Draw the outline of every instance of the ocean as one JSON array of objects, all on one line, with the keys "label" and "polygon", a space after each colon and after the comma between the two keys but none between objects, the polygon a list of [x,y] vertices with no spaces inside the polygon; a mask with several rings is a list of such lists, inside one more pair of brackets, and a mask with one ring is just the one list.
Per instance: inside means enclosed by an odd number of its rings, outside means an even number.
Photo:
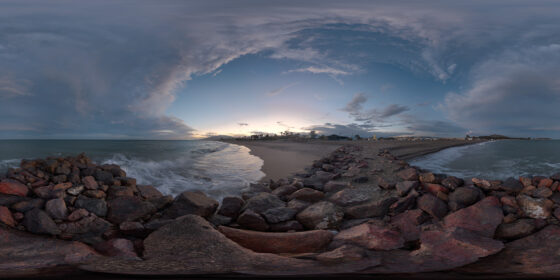
[{"label": "ocean", "polygon": [[165,194],[176,195],[187,190],[200,190],[217,199],[230,195],[239,195],[245,187],[252,183],[259,181],[265,175],[260,169],[263,163],[262,159],[249,154],[250,150],[243,146],[214,141],[156,141],[114,140],[0,140],[0,174],[5,174],[8,168],[19,166],[22,159],[32,159],[49,157],[74,156],[83,152],[97,164],[116,164],[126,171],[127,176],[136,178],[138,184],[152,185]]},{"label": "ocean", "polygon": [[500,140],[464,146],[449,148],[436,153],[417,158],[410,161],[410,164],[435,173],[441,173],[462,178],[470,178],[475,177],[487,179],[494,179],[501,180],[511,177],[516,178],[520,176],[536,175],[549,176],[560,171],[560,140]]}]

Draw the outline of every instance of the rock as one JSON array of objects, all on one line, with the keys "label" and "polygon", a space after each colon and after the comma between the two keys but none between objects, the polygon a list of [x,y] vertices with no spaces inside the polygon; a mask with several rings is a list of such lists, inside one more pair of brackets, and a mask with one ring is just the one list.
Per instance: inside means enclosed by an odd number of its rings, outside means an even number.
[{"label": "rock", "polygon": [[381,199],[363,204],[358,205],[354,206],[348,207],[343,211],[349,218],[354,219],[373,217],[381,217],[385,216],[388,212],[390,206],[398,200],[396,197],[389,197]]},{"label": "rock", "polygon": [[167,196],[156,197],[158,198],[153,198],[147,201],[156,207],[156,209],[161,210],[167,207],[172,204],[173,200],[174,200],[172,195],[165,195]]},{"label": "rock", "polygon": [[350,184],[348,183],[332,181],[328,181],[324,186],[324,191],[328,193],[331,192],[337,192],[346,188],[350,187]]},{"label": "rock", "polygon": [[86,209],[81,208],[73,211],[67,218],[69,221],[73,222],[77,221],[86,216],[90,214],[89,213]]},{"label": "rock", "polygon": [[112,239],[95,245],[95,249],[99,252],[107,256],[113,257],[117,257],[129,259],[135,259],[140,260],[140,259],[135,252],[133,242],[129,240],[121,238],[115,238],[117,239]]},{"label": "rock", "polygon": [[56,235],[60,234],[60,231],[55,223],[45,211],[35,208],[25,213],[25,216],[22,223],[25,227],[27,231],[38,234],[45,234]]},{"label": "rock", "polygon": [[519,219],[510,223],[504,223],[499,225],[495,233],[495,237],[500,239],[511,240],[518,239],[529,235],[534,232],[536,228],[534,219]]},{"label": "rock", "polygon": [[382,176],[379,176],[375,175],[374,178],[374,180],[378,186],[384,189],[391,189],[395,188],[396,182],[390,178]]},{"label": "rock", "polygon": [[555,192],[550,198],[550,200],[554,202],[555,204],[559,204],[560,206],[560,194],[559,192]]},{"label": "rock", "polygon": [[38,198],[36,199],[26,200],[18,202],[12,205],[11,206],[10,208],[18,212],[26,212],[32,209],[37,208],[43,208],[44,204],[45,204],[45,200]]},{"label": "rock", "polygon": [[222,203],[219,210],[218,209],[218,214],[229,217],[234,218],[236,218],[244,203],[243,199],[242,199],[238,197],[225,197],[222,201]]},{"label": "rock", "polygon": [[96,244],[101,242],[104,240],[100,237],[111,228],[112,224],[105,220],[94,215],[89,215],[75,222],[65,223],[58,224],[58,228],[62,231],[61,236],[67,237],[73,240],[77,240],[89,244]]},{"label": "rock", "polygon": [[82,208],[98,216],[103,217],[107,215],[107,204],[104,199],[99,199],[91,198],[81,195],[79,195],[74,205],[75,208]]},{"label": "rock", "polygon": [[330,201],[340,206],[350,206],[360,204],[368,201],[374,198],[379,197],[379,192],[372,188],[365,188],[348,188],[335,193],[329,197],[329,201]]},{"label": "rock", "polygon": [[166,210],[164,215],[169,218],[174,218],[189,214],[199,215],[203,217],[208,217],[212,215],[216,210],[219,203],[215,200],[207,196],[203,193],[199,191],[185,191],[176,197],[174,201],[170,207]]},{"label": "rock", "polygon": [[519,179],[520,182],[522,183],[523,187],[527,187],[532,185],[532,179],[527,177],[524,177],[520,176]]},{"label": "rock", "polygon": [[92,176],[86,176],[82,178],[82,183],[83,183],[85,188],[89,190],[94,190],[98,189],[98,184],[94,177]]},{"label": "rock", "polygon": [[445,202],[430,194],[426,194],[422,196],[417,200],[418,209],[421,209],[432,216],[441,219],[448,213],[448,207]]},{"label": "rock", "polygon": [[418,181],[419,177],[418,178],[417,170],[414,168],[407,168],[403,170],[398,172],[397,175],[397,176],[406,181]]},{"label": "rock", "polygon": [[140,237],[145,237],[146,234],[146,230],[143,225],[139,222],[138,222],[124,221],[126,222],[122,222],[119,226],[119,230],[123,233],[127,235],[130,235]]},{"label": "rock", "polygon": [[232,223],[233,219],[230,217],[222,216],[224,215],[215,214],[209,218],[209,221],[215,226],[229,225]]},{"label": "rock", "polygon": [[217,229],[230,239],[244,247],[252,250],[256,252],[280,254],[281,253],[305,253],[316,252],[326,247],[332,239],[333,235],[331,232],[324,230],[315,230],[302,232],[288,233],[276,233],[252,231],[221,226]]},{"label": "rock", "polygon": [[428,172],[429,173],[421,173],[419,176],[419,181],[423,183],[431,183],[436,184],[438,183],[437,180],[436,176],[432,173]]},{"label": "rock", "polygon": [[268,193],[260,193],[247,200],[242,210],[249,209],[257,213],[262,213],[267,210],[274,208],[283,207],[287,204],[276,196],[272,194]]},{"label": "rock", "polygon": [[4,206],[0,206],[0,223],[3,223],[11,227],[14,227],[15,225],[15,221],[11,212],[8,208]]},{"label": "rock", "polygon": [[439,196],[441,192],[442,193],[445,194],[449,193],[449,190],[441,185],[437,184],[427,183],[423,183],[422,185],[424,190],[434,195],[435,196]]},{"label": "rock", "polygon": [[335,235],[333,242],[340,244],[351,244],[364,247],[370,250],[391,250],[400,248],[404,246],[404,240],[399,232],[391,229],[368,223],[365,223],[360,225],[344,230]]},{"label": "rock", "polygon": [[16,181],[12,181],[4,180],[0,182],[0,194],[4,194],[21,196],[26,197],[29,191],[29,190],[27,186]]},{"label": "rock", "polygon": [[64,200],[60,198],[56,199],[53,199],[46,202],[45,207],[46,212],[54,219],[58,219],[62,220],[66,219],[68,215],[68,211]]},{"label": "rock", "polygon": [[145,229],[152,231],[156,230],[163,226],[173,222],[175,220],[173,219],[157,219],[149,221],[145,224],[144,225]]},{"label": "rock", "polygon": [[362,176],[352,179],[352,182],[360,184],[360,183],[364,183],[368,182],[369,178],[366,176]]},{"label": "rock", "polygon": [[291,200],[287,203],[287,207],[295,210],[298,212],[299,212],[308,207],[311,203],[298,200],[294,199],[295,200]]},{"label": "rock", "polygon": [[0,206],[10,206],[14,204],[25,200],[29,200],[29,198],[16,195],[14,195],[4,194],[0,193]]},{"label": "rock", "polygon": [[407,196],[399,199],[395,202],[389,206],[389,212],[393,215],[395,215],[403,212],[406,210],[414,208],[416,205],[416,201],[419,195],[419,193],[414,190],[412,190]]},{"label": "rock", "polygon": [[556,217],[556,219],[560,220],[560,208],[556,208],[553,213],[554,217]]},{"label": "rock", "polygon": [[446,228],[460,227],[471,231],[485,237],[493,237],[497,226],[502,223],[503,217],[503,213],[501,208],[501,204],[498,198],[490,196],[468,207],[459,210],[446,216],[443,220]]},{"label": "rock", "polygon": [[107,197],[106,196],[105,192],[104,192],[101,190],[87,190],[83,192],[83,196],[84,195],[88,197],[95,198],[99,199]]},{"label": "rock", "polygon": [[71,195],[76,196],[77,196],[82,192],[84,191],[85,187],[82,185],[74,187],[72,187],[67,189],[66,192]]},{"label": "rock", "polygon": [[553,225],[549,225],[543,229],[526,237],[507,243],[505,249],[496,255],[490,256],[479,262],[457,269],[457,272],[462,274],[495,275],[521,275],[526,278],[530,277],[539,278],[549,278],[560,273],[560,258],[554,257],[560,249],[560,227]]},{"label": "rock", "polygon": [[152,199],[157,198],[163,196],[163,194],[158,190],[154,187],[150,185],[137,185],[136,187],[138,190],[141,196],[145,199]]},{"label": "rock", "polygon": [[128,197],[134,196],[134,193],[133,188],[125,186],[120,186],[112,185],[108,190],[108,198],[111,199],[118,197],[125,196],[130,196]]},{"label": "rock", "polygon": [[133,197],[121,196],[109,201],[107,219],[111,222],[117,224],[127,221],[134,221],[152,214],[158,210],[151,203],[142,200],[137,197]]},{"label": "rock", "polygon": [[483,179],[473,178],[472,177],[472,181],[476,186],[481,188],[485,190],[489,190],[493,189],[492,184],[488,181]]},{"label": "rock", "polygon": [[52,189],[53,191],[60,190],[64,191],[71,187],[72,187],[72,183],[68,182],[64,182],[66,183],[60,183],[55,185]]},{"label": "rock", "polygon": [[358,261],[362,259],[367,255],[364,249],[356,246],[348,245],[344,245],[331,251],[330,251],[317,255],[316,258],[320,262],[329,264],[334,263],[340,263]]},{"label": "rock", "polygon": [[296,210],[291,208],[285,207],[278,207],[280,208],[275,208],[269,209],[266,211],[262,213],[262,214],[268,223],[277,223],[287,221],[293,219],[297,212]]},{"label": "rock", "polygon": [[298,190],[293,193],[287,198],[291,199],[289,200],[296,199],[303,201],[312,202],[316,202],[322,200],[324,197],[324,193],[310,188],[303,188],[299,190]]},{"label": "rock", "polygon": [[405,242],[417,240],[420,238],[420,230],[419,225],[426,221],[429,217],[420,209],[415,209],[413,210],[408,210],[402,213],[395,216],[391,219],[391,224],[399,229]]},{"label": "rock", "polygon": [[336,174],[329,172],[321,171],[317,171],[313,177],[320,181],[320,182],[324,184],[330,180],[334,179],[338,176]]},{"label": "rock", "polygon": [[509,193],[510,193],[514,194],[520,192],[523,188],[524,187],[522,183],[520,181],[510,177],[511,178],[507,178],[502,184],[500,188],[501,189]]},{"label": "rock", "polygon": [[402,181],[404,182],[399,182],[396,184],[396,188],[397,192],[400,196],[404,196],[412,189],[418,188],[419,184],[417,181]]},{"label": "rock", "polygon": [[272,194],[277,196],[281,198],[286,198],[293,193],[299,189],[296,186],[292,185],[285,185],[277,188],[273,191],[272,190]]},{"label": "rock", "polygon": [[5,279],[11,278],[30,277],[34,278],[47,277],[48,272],[72,265],[88,262],[91,257],[100,255],[90,247],[80,242],[65,241],[40,235],[32,234],[0,226],[0,236],[2,240],[2,244],[0,247],[0,275]]},{"label": "rock", "polygon": [[459,267],[476,261],[481,258],[497,253],[504,248],[503,243],[477,234],[468,230],[461,228],[451,228],[445,231],[435,230],[421,232],[421,238],[420,236],[421,248],[411,253],[412,257],[417,257],[421,259],[427,257],[434,262],[450,267]]},{"label": "rock", "polygon": [[304,230],[303,226],[298,221],[294,220],[291,220],[283,222],[268,225],[271,232],[281,232],[296,231],[300,231]]},{"label": "rock", "polygon": [[240,214],[237,219],[237,223],[245,228],[258,231],[264,231],[268,230],[269,226],[268,225],[262,216],[255,212],[250,209],[247,209]]},{"label": "rock", "polygon": [[337,228],[341,222],[344,215],[343,211],[332,203],[326,201],[322,201],[311,205],[296,215],[296,219],[306,228],[311,229],[330,229]]},{"label": "rock", "polygon": [[539,187],[550,188],[554,182],[552,179],[548,178],[544,178],[540,180],[538,185],[536,186]]},{"label": "rock", "polygon": [[526,217],[537,219],[545,219],[549,217],[551,213],[552,208],[554,204],[553,202],[547,199],[541,198],[533,198],[526,195],[519,195],[516,199],[521,209]]},{"label": "rock", "polygon": [[549,188],[540,186],[542,187],[539,187],[535,190],[533,192],[533,196],[539,198],[547,198],[553,195],[553,191]]},{"label": "rock", "polygon": [[442,180],[441,185],[451,190],[454,190],[464,184],[464,182],[462,179],[452,176],[450,176]]},{"label": "rock", "polygon": [[448,203],[450,211],[456,211],[460,209],[471,205],[477,202],[481,196],[481,194],[479,190],[473,187],[460,187],[455,189],[449,196],[449,203]]},{"label": "rock", "polygon": [[113,175],[109,172],[103,170],[97,169],[96,168],[94,175],[93,175],[96,180],[104,184],[111,185],[113,182]]}]

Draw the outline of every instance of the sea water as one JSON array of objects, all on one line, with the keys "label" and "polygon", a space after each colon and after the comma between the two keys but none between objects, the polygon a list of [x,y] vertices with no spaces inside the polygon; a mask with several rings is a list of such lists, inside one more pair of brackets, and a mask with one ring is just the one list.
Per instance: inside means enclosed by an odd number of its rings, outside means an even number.
[{"label": "sea water", "polygon": [[417,158],[410,161],[410,164],[435,173],[441,173],[462,178],[470,178],[475,177],[489,179],[496,179],[501,180],[512,177],[535,175],[549,176],[560,171],[560,140],[498,140],[471,145],[449,148],[436,153]]},{"label": "sea water", "polygon": [[19,166],[22,159],[30,159],[67,156],[75,156],[83,152],[97,164],[116,164],[126,171],[127,176],[136,178],[138,184],[146,184],[153,185],[165,194],[176,195],[187,190],[200,190],[217,199],[230,195],[239,195],[246,186],[261,179],[265,174],[260,170],[263,162],[260,158],[249,154],[250,150],[243,146],[214,141],[158,141],[110,140],[0,140],[0,174],[4,175],[8,168]]}]

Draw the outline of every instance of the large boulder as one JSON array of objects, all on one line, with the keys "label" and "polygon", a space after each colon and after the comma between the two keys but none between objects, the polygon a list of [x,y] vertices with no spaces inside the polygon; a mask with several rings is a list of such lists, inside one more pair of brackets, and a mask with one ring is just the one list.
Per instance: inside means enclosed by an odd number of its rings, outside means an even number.
[{"label": "large boulder", "polygon": [[107,215],[107,204],[105,200],[104,199],[100,199],[90,198],[83,195],[79,195],[73,206],[76,208],[82,208],[98,216],[103,217]]},{"label": "large boulder", "polygon": [[262,214],[269,224],[270,223],[277,223],[287,221],[293,219],[297,212],[296,210],[291,208],[285,207],[281,207],[277,208],[273,208],[268,210],[263,213]]},{"label": "large boulder", "polygon": [[164,196],[163,195],[161,192],[154,187],[150,185],[137,185],[136,187],[141,196],[145,199],[152,199],[160,197]]},{"label": "large boulder", "polygon": [[344,213],[341,209],[332,203],[326,201],[322,201],[311,205],[303,210],[302,212],[298,213],[296,217],[299,222],[305,227],[309,229],[333,229],[338,227],[342,220]]},{"label": "large boulder", "polygon": [[334,237],[333,242],[340,244],[351,244],[360,246],[372,250],[391,250],[403,247],[405,241],[400,232],[381,226],[369,223],[366,223],[341,231]]},{"label": "large boulder", "polygon": [[413,210],[408,210],[402,213],[395,216],[391,220],[391,224],[399,229],[405,241],[412,241],[420,239],[420,229],[419,225],[428,219],[428,216],[420,209],[415,209]]},{"label": "large boulder", "polygon": [[20,231],[0,225],[0,239],[3,243],[0,247],[0,274],[2,278],[20,277],[27,276],[36,278],[38,271],[44,273],[54,269],[76,264],[87,262],[91,257],[99,255],[93,249],[83,243],[72,241],[65,241]]},{"label": "large boulder", "polygon": [[451,211],[456,211],[460,209],[471,205],[475,203],[479,200],[482,195],[480,190],[473,187],[457,187],[449,196],[449,200],[448,204]]},{"label": "large boulder", "polygon": [[185,191],[176,197],[174,201],[170,207],[165,211],[165,216],[169,218],[174,218],[189,214],[193,214],[198,215],[204,217],[208,217],[212,215],[216,210],[219,203],[215,200],[207,196],[203,192],[197,191]]},{"label": "large boulder", "polygon": [[247,209],[237,217],[237,223],[243,227],[248,229],[260,231],[264,231],[268,230],[269,226],[263,217],[259,214],[249,209]]},{"label": "large boulder", "polygon": [[27,212],[26,212],[23,220],[23,224],[27,231],[38,234],[44,234],[57,235],[61,233],[59,229],[55,223],[47,213],[37,208],[35,208]]},{"label": "large boulder", "polygon": [[309,188],[303,188],[301,189],[296,191],[291,194],[288,198],[289,200],[296,199],[303,201],[312,202],[317,202],[323,199],[325,195],[324,194],[323,192]]},{"label": "large boulder", "polygon": [[500,239],[511,240],[518,239],[529,235],[536,230],[536,224],[534,219],[519,219],[510,223],[503,223],[499,225],[495,233],[495,237]]},{"label": "large boulder", "polygon": [[493,238],[497,226],[502,223],[503,217],[503,213],[500,201],[497,197],[489,196],[475,204],[466,208],[464,208],[448,215],[444,219],[444,223],[446,228],[458,227],[470,230],[482,236]]},{"label": "large boulder", "polygon": [[137,197],[128,197],[124,196],[122,197],[118,197],[114,199],[109,202],[109,209],[108,213],[107,218],[110,222],[117,224],[127,221],[134,221],[141,218],[145,217],[156,212],[157,210],[154,205]]},{"label": "large boulder", "polygon": [[45,207],[46,212],[53,218],[62,220],[66,219],[68,215],[68,211],[64,199],[60,198],[56,198],[58,199],[53,199],[46,202]]},{"label": "large boulder", "polygon": [[396,184],[396,188],[397,192],[400,196],[404,196],[407,195],[410,190],[413,189],[417,188],[419,185],[418,181],[402,181],[404,182],[399,182]]},{"label": "large boulder", "polygon": [[61,234],[64,238],[81,241],[90,244],[95,244],[103,241],[101,236],[108,230],[112,227],[112,224],[105,220],[100,218],[93,214],[87,215],[89,216],[84,216],[80,219],[74,222],[64,223],[59,224],[58,228],[61,230]]},{"label": "large boulder", "polygon": [[27,186],[19,182],[10,180],[5,180],[0,182],[0,194],[5,194],[21,196],[25,197],[28,194],[29,190]]},{"label": "large boulder", "polygon": [[421,209],[432,216],[436,218],[441,219],[448,213],[448,207],[446,203],[440,199],[430,194],[426,194],[422,196],[417,200],[418,209]]},{"label": "large boulder", "polygon": [[256,252],[281,254],[279,253],[307,253],[319,251],[327,246],[332,239],[333,235],[331,232],[324,230],[316,230],[291,233],[275,233],[254,231],[237,229],[221,226],[217,229],[230,239],[244,247],[252,250]]}]

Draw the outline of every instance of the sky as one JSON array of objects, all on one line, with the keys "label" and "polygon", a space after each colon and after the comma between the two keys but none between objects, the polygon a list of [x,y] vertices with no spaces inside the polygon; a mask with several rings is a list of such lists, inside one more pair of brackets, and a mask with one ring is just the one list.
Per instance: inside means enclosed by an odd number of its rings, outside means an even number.
[{"label": "sky", "polygon": [[474,135],[500,134],[518,137],[560,137],[560,1],[258,1],[141,1],[56,1],[0,0],[0,139],[195,139],[215,135],[241,135],[288,132],[307,133],[373,136],[422,136],[463,137],[467,134]]}]

